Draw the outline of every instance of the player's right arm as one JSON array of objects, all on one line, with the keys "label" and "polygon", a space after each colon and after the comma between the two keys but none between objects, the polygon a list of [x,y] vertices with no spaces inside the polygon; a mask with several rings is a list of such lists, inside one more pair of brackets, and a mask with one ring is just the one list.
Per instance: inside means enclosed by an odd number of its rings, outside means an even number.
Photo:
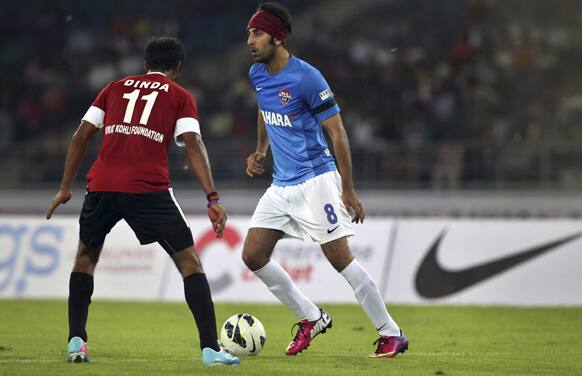
[{"label": "player's right arm", "polygon": [[54,211],[59,205],[67,202],[71,197],[71,186],[79,167],[81,161],[85,154],[86,148],[90,140],[103,124],[107,103],[108,93],[115,82],[111,82],[104,87],[93,102],[91,106],[82,119],[81,123],[77,130],[72,137],[67,154],[65,163],[64,172],[59,191],[53,198],[47,211],[46,218],[50,219]]},{"label": "player's right arm", "polygon": [[248,176],[252,177],[256,174],[259,175],[264,173],[264,161],[269,145],[269,139],[266,130],[265,122],[261,113],[260,108],[258,112],[257,130],[257,145],[255,153],[251,154],[247,159],[247,165],[246,172]]},{"label": "player's right arm", "polygon": [[72,137],[68,150],[66,158],[63,177],[60,186],[59,190],[52,200],[47,211],[46,218],[50,219],[55,209],[61,204],[63,204],[69,201],[72,195],[71,188],[72,183],[76,175],[81,161],[85,154],[87,146],[90,140],[99,130],[95,125],[85,120],[83,120],[77,130]]}]

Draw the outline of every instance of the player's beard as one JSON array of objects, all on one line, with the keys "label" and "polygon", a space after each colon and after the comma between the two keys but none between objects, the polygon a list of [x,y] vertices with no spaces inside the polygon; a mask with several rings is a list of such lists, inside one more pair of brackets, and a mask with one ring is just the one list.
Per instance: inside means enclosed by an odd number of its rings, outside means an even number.
[{"label": "player's beard", "polygon": [[272,37],[271,37],[268,44],[265,46],[264,53],[258,55],[255,59],[258,62],[268,64],[275,56],[276,50],[276,46],[274,42],[274,38]]}]

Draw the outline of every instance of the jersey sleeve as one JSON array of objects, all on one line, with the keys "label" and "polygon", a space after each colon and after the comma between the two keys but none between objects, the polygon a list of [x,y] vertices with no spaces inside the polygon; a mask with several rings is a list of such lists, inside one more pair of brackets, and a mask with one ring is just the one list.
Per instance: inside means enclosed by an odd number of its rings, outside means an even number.
[{"label": "jersey sleeve", "polygon": [[305,72],[301,84],[301,96],[313,115],[321,122],[340,112],[340,109],[335,100],[334,95],[325,79],[321,73],[315,69],[312,69]]},{"label": "jersey sleeve", "polygon": [[108,85],[103,88],[94,101],[82,119],[92,124],[98,128],[102,128],[107,104],[108,95],[112,86],[114,82],[110,82]]},{"label": "jersey sleeve", "polygon": [[189,93],[184,93],[178,113],[174,133],[174,138],[177,145],[181,147],[185,146],[184,141],[179,140],[179,136],[187,132],[193,132],[201,135],[199,123],[198,119],[199,119],[195,98]]}]

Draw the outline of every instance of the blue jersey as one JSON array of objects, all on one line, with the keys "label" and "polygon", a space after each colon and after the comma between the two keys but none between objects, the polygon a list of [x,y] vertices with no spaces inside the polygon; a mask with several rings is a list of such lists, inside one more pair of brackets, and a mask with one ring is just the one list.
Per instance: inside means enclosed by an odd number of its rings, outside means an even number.
[{"label": "blue jersey", "polygon": [[258,105],[263,118],[269,139],[274,161],[273,184],[280,186],[295,185],[326,172],[336,169],[335,161],[328,149],[321,122],[339,112],[340,110],[326,81],[318,70],[304,61],[290,55],[288,63],[282,70],[275,74],[271,74],[264,63],[256,63],[250,68],[249,77],[257,96]]}]

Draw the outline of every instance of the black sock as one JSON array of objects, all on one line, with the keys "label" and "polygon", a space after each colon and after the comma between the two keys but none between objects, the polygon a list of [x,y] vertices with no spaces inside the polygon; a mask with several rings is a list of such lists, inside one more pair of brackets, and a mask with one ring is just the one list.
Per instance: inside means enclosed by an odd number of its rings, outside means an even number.
[{"label": "black sock", "polygon": [[194,317],[199,333],[201,349],[208,347],[218,351],[220,350],[217,341],[216,322],[215,313],[208,282],[204,273],[194,273],[184,278],[184,290],[187,303]]},{"label": "black sock", "polygon": [[86,325],[88,314],[88,309],[91,302],[91,298],[94,287],[94,280],[92,275],[86,273],[76,272],[72,272],[70,276],[68,305],[69,333],[68,342],[75,336],[82,338],[86,342],[87,340]]}]

